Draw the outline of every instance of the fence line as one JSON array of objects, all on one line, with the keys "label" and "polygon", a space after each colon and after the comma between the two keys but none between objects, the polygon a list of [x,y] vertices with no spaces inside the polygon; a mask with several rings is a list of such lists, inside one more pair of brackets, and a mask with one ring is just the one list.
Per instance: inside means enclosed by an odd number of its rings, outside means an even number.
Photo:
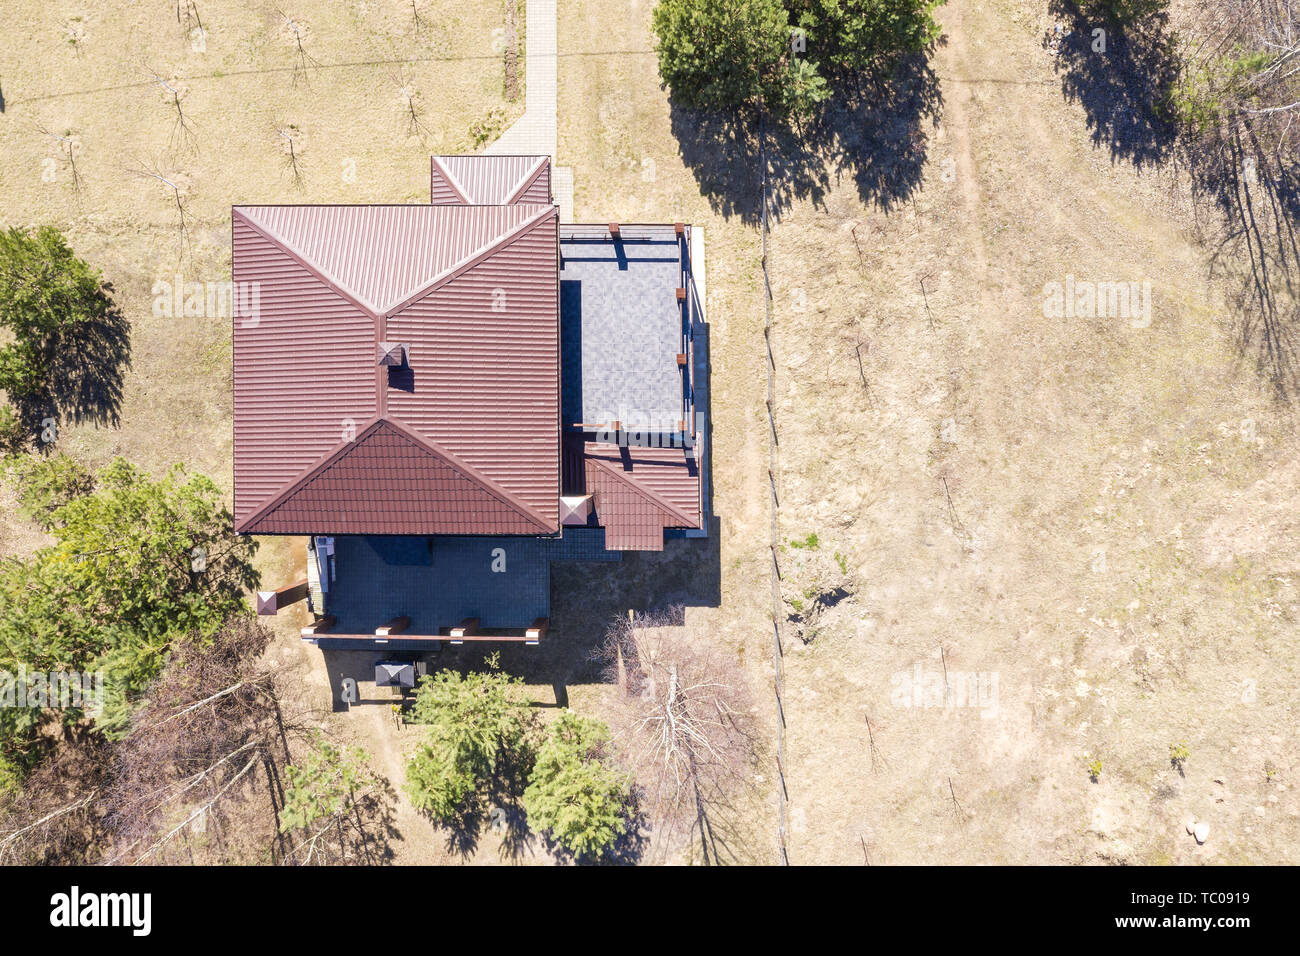
[{"label": "fence line", "polygon": [[770,573],[772,604],[774,687],[777,719],[776,766],[778,806],[778,829],[779,861],[783,866],[790,863],[787,841],[788,825],[788,792],[785,774],[785,728],[783,651],[781,630],[782,606],[779,561],[779,536],[777,478],[779,471],[777,458],[779,445],[775,420],[775,361],[772,349],[773,300],[768,265],[768,174],[764,117],[759,117],[759,145],[761,220],[761,260],[764,282],[765,318],[764,326],[766,385],[765,403],[769,420],[769,463],[768,467],[771,508],[770,546],[772,558]]}]

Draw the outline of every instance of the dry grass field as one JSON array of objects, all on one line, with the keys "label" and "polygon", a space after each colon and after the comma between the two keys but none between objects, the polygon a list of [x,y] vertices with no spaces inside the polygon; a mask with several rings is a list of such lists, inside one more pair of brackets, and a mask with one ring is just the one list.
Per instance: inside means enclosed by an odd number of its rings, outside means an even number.
[{"label": "dry grass field", "polygon": [[[785,204],[770,233],[784,601],[789,859],[795,863],[1296,863],[1300,807],[1294,786],[1300,553],[1295,422],[1242,358],[1174,176],[1126,163],[1093,146],[1081,109],[1066,101],[1041,37],[1050,24],[1041,2],[952,0],[940,13],[947,38],[933,59],[943,104],[923,127],[926,162],[919,183],[887,208],[833,168],[824,194]],[[231,486],[230,319],[154,315],[154,282],[229,279],[231,203],[424,201],[429,153],[465,151],[518,116],[522,103],[503,99],[499,4],[418,3],[420,24],[398,0],[264,4],[201,0],[202,43],[171,3],[0,3],[9,41],[0,51],[0,226],[53,223],[112,284],[132,327],[132,365],[118,429],[68,428],[60,447],[91,466],[120,455],[157,472],[178,460]],[[609,620],[682,600],[693,632],[734,654],[750,680],[757,722],[774,743],[763,289],[754,156],[708,162],[660,89],[649,23],[653,0],[559,0],[559,165],[573,167],[577,221],[689,221],[706,232],[714,525],[708,542],[670,541],[662,554],[628,555],[621,565],[555,569],[552,632],[543,648],[509,648],[501,658],[545,715],[558,704],[601,715],[612,693],[591,656]],[[397,728],[385,699],[332,714],[325,680],[351,666],[300,644],[301,608],[277,618],[272,659],[295,672],[330,735],[363,746],[398,790],[418,730]],[[1045,317],[1043,286],[1067,280],[1151,282],[1152,321]],[[549,862],[537,844],[513,856],[491,832],[466,855],[398,797],[396,863]],[[767,748],[728,822],[736,861],[775,862],[778,812],[773,756]],[[268,585],[296,577],[304,561],[301,540],[266,538],[259,559]],[[0,554],[25,553],[41,541],[1,497]],[[463,647],[442,653],[449,666],[475,666],[483,654]],[[1204,846],[1185,832],[1188,814],[1212,826]],[[822,594],[845,592],[801,627]],[[287,135],[302,166],[298,183],[288,162]]]},{"label": "dry grass field", "polygon": [[[1138,170],[1092,147],[1081,110],[1066,104],[1041,37],[1050,24],[1039,3],[951,3],[940,13],[948,40],[935,57],[945,106],[930,139],[924,186],[889,216],[861,201],[850,183],[832,190],[822,206],[798,205],[773,229],[783,537],[818,536],[818,549],[789,549],[788,593],[835,578],[831,555],[842,554],[853,594],[824,613],[810,642],[790,641],[787,672],[792,860],[813,863],[1294,863],[1300,839],[1300,802],[1293,787],[1300,529],[1292,501],[1299,472],[1293,412],[1273,405],[1252,366],[1238,357],[1228,317],[1188,228],[1192,218],[1171,176]],[[1043,286],[1070,276],[1089,281],[1151,281],[1152,320],[1045,318]],[[1186,832],[1188,814],[1212,826],[1203,847]],[[985,690],[984,705],[964,698],[971,677]],[[1186,747],[1178,767],[1171,746]]]}]

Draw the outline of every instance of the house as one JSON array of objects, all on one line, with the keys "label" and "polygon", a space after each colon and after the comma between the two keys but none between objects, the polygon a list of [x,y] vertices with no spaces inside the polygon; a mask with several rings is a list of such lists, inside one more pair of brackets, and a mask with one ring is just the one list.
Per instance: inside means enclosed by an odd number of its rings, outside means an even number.
[{"label": "house", "polygon": [[234,529],[243,534],[306,536],[308,579],[258,595],[262,614],[305,598],[315,619],[302,637],[322,647],[422,650],[440,641],[542,641],[550,624],[550,564],[559,561],[618,561],[624,551],[661,551],[666,535],[703,536],[707,525],[703,397],[707,362],[696,346],[704,321],[692,269],[692,231],[689,225],[562,224],[552,196],[549,156],[433,156],[430,204],[235,206],[232,211],[233,277],[237,289],[255,288],[234,315]]}]

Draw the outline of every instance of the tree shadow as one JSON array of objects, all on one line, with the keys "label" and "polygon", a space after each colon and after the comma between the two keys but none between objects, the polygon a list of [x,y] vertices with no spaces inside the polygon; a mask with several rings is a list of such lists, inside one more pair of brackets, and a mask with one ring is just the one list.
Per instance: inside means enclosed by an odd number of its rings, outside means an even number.
[{"label": "tree shadow", "polygon": [[626,810],[625,829],[614,844],[599,854],[576,854],[556,843],[548,837],[544,841],[547,850],[558,863],[581,866],[605,865],[610,866],[634,866],[642,860],[649,844],[650,834],[650,825],[648,817],[638,803],[638,796],[634,789]]},{"label": "tree shadow", "polygon": [[98,311],[92,318],[60,333],[52,370],[52,395],[61,415],[79,424],[84,422],[115,427],[119,426],[124,376],[131,362],[130,324],[112,299],[113,285],[103,283]]},{"label": "tree shadow", "polygon": [[[1276,116],[1240,113],[1205,129],[1184,129],[1177,121],[1168,100],[1182,69],[1176,36],[1169,31],[1168,4],[1153,1],[1145,12],[1133,15],[1122,25],[1113,18],[1085,15],[1077,0],[1051,0],[1049,9],[1062,23],[1062,31],[1050,30],[1044,44],[1055,53],[1065,99],[1083,107],[1094,145],[1140,168],[1170,163],[1189,176],[1197,213],[1199,240],[1210,250],[1210,277],[1226,281],[1230,329],[1240,354],[1253,363],[1278,400],[1291,401],[1300,390],[1300,247],[1295,230],[1300,218],[1300,159],[1274,125]],[[1097,30],[1104,31],[1105,49],[1098,49]]]},{"label": "tree shadow", "polygon": [[465,859],[472,857],[477,850],[484,826],[484,816],[476,800],[473,807],[466,807],[454,820],[444,821],[433,820],[434,824],[442,829],[445,835],[445,847],[447,851]]},{"label": "tree shadow", "polygon": [[1111,18],[1083,13],[1076,0],[1051,0],[1049,12],[1063,23],[1061,31],[1050,30],[1043,44],[1057,54],[1055,66],[1066,100],[1083,108],[1094,146],[1107,148],[1113,160],[1124,159],[1140,168],[1163,163],[1171,157],[1177,134],[1176,124],[1161,110],[1165,95],[1178,75],[1179,63],[1173,35],[1168,32],[1168,12],[1161,6],[1121,23]]},{"label": "tree shadow", "polygon": [[377,777],[379,784],[373,791],[360,798],[355,804],[351,822],[354,826],[356,855],[360,856],[366,865],[388,864],[395,858],[394,841],[402,839],[396,824],[396,792],[387,778]]},{"label": "tree shadow", "polygon": [[1211,276],[1226,279],[1231,310],[1231,331],[1241,354],[1254,362],[1257,372],[1267,381],[1276,399],[1287,403],[1300,393],[1300,243],[1295,227],[1300,218],[1300,159],[1267,146],[1267,132],[1258,130],[1248,117],[1226,132],[1217,132],[1188,145],[1184,157],[1196,197],[1211,206],[1218,217],[1201,225],[1201,238],[1211,249]]},{"label": "tree shadow", "polygon": [[94,300],[92,314],[56,331],[44,349],[49,369],[42,387],[27,394],[9,396],[16,415],[33,447],[52,448],[48,421],[119,427],[125,374],[131,365],[130,324],[112,298],[113,286],[105,281]]},{"label": "tree shadow", "polygon": [[769,173],[769,215],[779,218],[800,200],[822,205],[828,191],[846,177],[853,182],[862,201],[888,211],[910,198],[922,185],[930,130],[937,125],[943,104],[939,82],[926,54],[904,57],[886,77],[842,73],[829,78],[835,93],[802,121],[760,120],[750,113],[728,114],[690,110],[670,102],[672,128],[683,158],[713,210],[725,218],[738,218],[747,225],[757,225],[762,219],[760,159],[760,139],[764,140]]},{"label": "tree shadow", "polygon": [[535,838],[527,823],[526,814],[520,802],[527,780],[527,772],[531,765],[531,758],[521,753],[508,755],[485,788],[470,794],[454,818],[444,821],[432,820],[445,833],[445,849],[467,860],[476,853],[485,832],[490,830],[500,835],[500,855],[507,860],[520,859],[531,851]]}]

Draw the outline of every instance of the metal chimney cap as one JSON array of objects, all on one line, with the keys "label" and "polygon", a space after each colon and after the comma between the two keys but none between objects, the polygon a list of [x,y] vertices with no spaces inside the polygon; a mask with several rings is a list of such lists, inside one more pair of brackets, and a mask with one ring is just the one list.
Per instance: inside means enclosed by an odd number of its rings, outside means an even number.
[{"label": "metal chimney cap", "polygon": [[378,365],[393,367],[410,365],[410,350],[409,345],[401,343],[382,342],[378,343]]}]

